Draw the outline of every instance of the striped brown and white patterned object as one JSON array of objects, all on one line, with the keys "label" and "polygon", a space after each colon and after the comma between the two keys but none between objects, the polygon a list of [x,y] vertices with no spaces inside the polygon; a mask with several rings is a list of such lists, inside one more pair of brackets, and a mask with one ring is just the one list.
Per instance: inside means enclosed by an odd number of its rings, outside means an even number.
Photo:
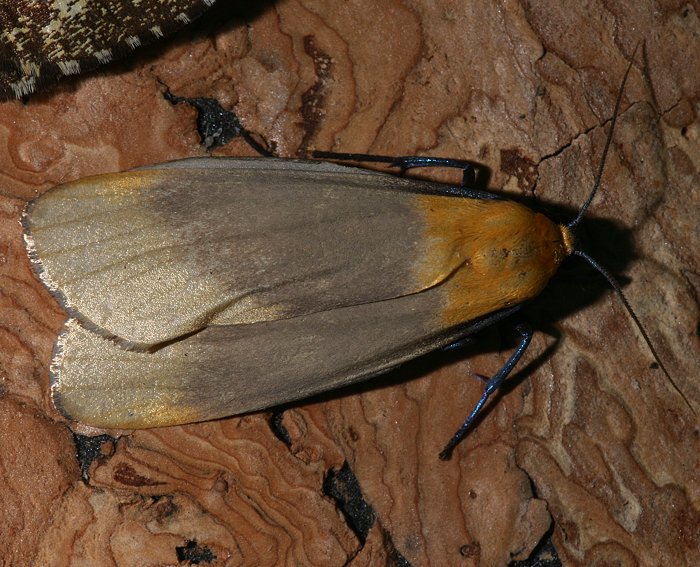
[{"label": "striped brown and white patterned object", "polygon": [[53,82],[64,76],[88,71],[125,55],[142,45],[150,43],[182,27],[198,17],[214,4],[215,0],[13,0],[0,2],[0,99],[18,98],[32,93],[43,85]]}]

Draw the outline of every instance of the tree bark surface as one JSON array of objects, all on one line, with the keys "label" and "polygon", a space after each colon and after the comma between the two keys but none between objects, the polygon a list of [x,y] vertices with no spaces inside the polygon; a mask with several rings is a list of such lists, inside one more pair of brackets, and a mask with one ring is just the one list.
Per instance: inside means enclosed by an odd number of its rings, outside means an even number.
[{"label": "tree bark surface", "polygon": [[[695,3],[602,1],[589,2],[416,0],[403,2],[284,0],[279,2],[222,3],[192,25],[129,59],[62,82],[22,102],[2,103],[0,128],[0,566],[165,566],[198,562],[202,565],[396,565],[501,565],[528,557],[548,531],[565,565],[700,565],[700,352],[699,335],[700,255],[697,244],[700,221],[700,14]],[[479,375],[492,375],[511,353],[517,338],[506,324],[481,335],[461,351],[433,354],[360,386],[291,405],[282,416],[289,444],[274,435],[268,412],[191,425],[133,432],[102,432],[66,422],[51,405],[47,378],[51,351],[65,314],[35,277],[24,250],[19,219],[25,203],[58,184],[86,176],[207,153],[200,145],[193,106],[168,102],[164,95],[214,98],[282,157],[299,157],[314,149],[389,155],[432,155],[472,160],[488,167],[490,189],[529,198],[571,219],[592,187],[621,80],[633,60],[601,188],[585,222],[586,250],[620,277],[626,294],[685,401],[658,365],[620,302],[600,277],[576,262],[529,307],[528,319],[540,330],[504,394],[496,397],[448,463],[436,456],[482,392]],[[346,462],[369,509],[345,513],[327,486]],[[214,155],[254,155],[241,139],[214,151]],[[418,170],[415,175],[458,182],[455,172]]]}]

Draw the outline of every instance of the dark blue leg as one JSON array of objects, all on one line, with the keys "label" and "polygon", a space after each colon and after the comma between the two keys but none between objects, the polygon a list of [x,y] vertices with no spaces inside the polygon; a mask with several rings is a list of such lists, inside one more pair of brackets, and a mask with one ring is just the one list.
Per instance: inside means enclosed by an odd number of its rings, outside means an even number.
[{"label": "dark blue leg", "polygon": [[475,170],[473,164],[464,160],[445,158],[422,156],[401,156],[397,157],[387,156],[379,156],[364,154],[327,152],[323,151],[314,151],[313,157],[326,159],[348,161],[360,161],[386,163],[393,167],[398,168],[402,174],[409,169],[423,167],[447,167],[461,169],[463,173],[462,187],[472,187],[475,182]]},{"label": "dark blue leg", "polygon": [[522,336],[521,341],[517,348],[504,365],[487,383],[481,397],[463,424],[453,436],[439,455],[441,460],[449,460],[454,449],[464,437],[491,394],[499,388],[525,352],[532,338],[533,332],[529,325],[521,323],[515,326]]}]

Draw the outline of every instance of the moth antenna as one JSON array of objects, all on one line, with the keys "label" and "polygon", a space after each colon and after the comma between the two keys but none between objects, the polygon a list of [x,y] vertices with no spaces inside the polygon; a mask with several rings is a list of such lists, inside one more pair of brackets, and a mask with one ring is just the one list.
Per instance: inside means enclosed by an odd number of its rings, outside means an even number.
[{"label": "moth antenna", "polygon": [[[666,376],[673,387],[696,416],[697,414],[692,405],[673,379],[658,354],[647,332],[625,296],[620,286],[611,274],[602,266],[586,253],[578,248],[574,248],[571,253],[584,259],[605,278],[611,287],[616,293],[642,336],[655,361]],[[593,186],[586,201],[581,207],[576,217],[565,226],[573,232],[584,216],[599,189],[608,152],[611,145],[615,126],[619,113],[623,91],[634,61],[634,57],[639,47],[639,42],[635,47],[629,64],[624,75],[616,100],[609,130]]]},{"label": "moth antenna", "polygon": [[604,277],[616,293],[642,336],[655,361],[662,370],[674,388],[695,415],[697,414],[685,395],[673,379],[663,363],[643,325],[631,306],[620,286],[614,278],[608,271],[585,252],[577,249],[571,253],[584,259],[598,272]]},{"label": "moth antenna", "polygon": [[632,67],[639,43],[635,47],[629,64],[624,75],[620,88],[618,92],[611,121],[610,129],[607,137],[594,183],[587,199],[581,207],[576,217],[566,225],[568,228],[573,229],[578,225],[587,211],[597,192],[600,185],[609,149],[611,145],[614,131],[619,112],[620,107],[625,85]]}]

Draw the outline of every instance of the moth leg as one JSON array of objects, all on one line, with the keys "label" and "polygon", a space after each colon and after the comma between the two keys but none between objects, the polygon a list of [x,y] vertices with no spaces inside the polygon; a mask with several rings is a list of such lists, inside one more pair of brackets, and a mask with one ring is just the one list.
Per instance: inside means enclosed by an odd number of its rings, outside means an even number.
[{"label": "moth leg", "polygon": [[439,455],[441,460],[448,460],[451,456],[454,449],[464,437],[484,405],[493,392],[499,388],[517,363],[523,355],[529,345],[532,338],[533,332],[530,326],[524,323],[516,324],[516,329],[521,333],[522,338],[517,348],[509,358],[501,369],[487,382],[481,397],[469,415],[461,426],[449,441]]},{"label": "moth leg", "polygon": [[388,156],[378,156],[366,154],[354,153],[343,153],[320,151],[314,151],[312,155],[316,158],[320,158],[343,161],[357,161],[386,163],[393,167],[397,167],[402,174],[409,169],[424,167],[446,167],[460,169],[462,170],[462,188],[469,188],[474,186],[476,179],[475,166],[470,162],[458,159],[423,156],[400,156],[396,157]]}]

